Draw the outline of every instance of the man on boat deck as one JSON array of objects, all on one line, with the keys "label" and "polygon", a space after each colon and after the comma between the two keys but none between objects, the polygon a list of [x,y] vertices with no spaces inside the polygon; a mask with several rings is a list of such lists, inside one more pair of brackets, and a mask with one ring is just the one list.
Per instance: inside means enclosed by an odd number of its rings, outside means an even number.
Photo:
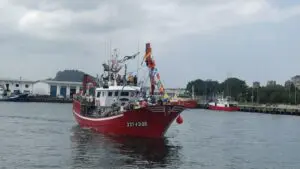
[{"label": "man on boat deck", "polygon": [[117,83],[117,85],[121,85],[121,79],[122,81],[121,77],[121,76],[122,75],[118,74],[116,79]]},{"label": "man on boat deck", "polygon": [[140,97],[139,102],[140,107],[147,107],[148,105],[147,100],[142,98],[141,99]]},{"label": "man on boat deck", "polygon": [[134,86],[137,86],[137,77],[136,74],[133,78]]}]

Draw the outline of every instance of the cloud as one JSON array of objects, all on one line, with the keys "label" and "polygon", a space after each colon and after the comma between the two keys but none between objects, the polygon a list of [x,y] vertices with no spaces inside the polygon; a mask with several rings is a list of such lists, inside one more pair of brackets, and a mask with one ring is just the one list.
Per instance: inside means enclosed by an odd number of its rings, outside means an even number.
[{"label": "cloud", "polygon": [[[188,34],[205,34],[209,32],[232,26],[257,22],[270,22],[279,21],[299,14],[299,6],[286,9],[281,9],[272,4],[271,1],[261,0],[252,0],[246,1],[242,0],[220,1],[216,0],[212,1],[197,1],[197,2],[177,0],[173,1],[160,1],[156,0],[148,1],[136,1],[132,0],[120,1],[89,1],[89,3],[82,1],[42,1],[36,5],[29,0],[23,1],[17,1],[15,0],[13,4],[18,6],[12,8],[6,12],[13,13],[20,8],[26,9],[20,17],[18,23],[19,31],[26,33],[33,34],[38,37],[47,39],[51,38],[56,39],[72,38],[93,37],[97,38],[102,37],[106,38],[114,35],[137,34],[142,40],[147,39],[160,39],[164,41],[174,37],[182,36]],[[10,3],[9,6],[14,6]]]},{"label": "cloud", "polygon": [[[137,48],[137,40],[141,43],[149,41],[155,46],[154,51],[158,54],[167,54],[167,50],[170,50],[168,44],[176,40],[180,44],[180,37],[208,35],[214,35],[215,32],[234,27],[245,25],[250,25],[256,23],[278,23],[296,16],[300,15],[300,4],[292,6],[287,6],[283,7],[271,0],[203,0],[199,1],[191,0],[153,0],[149,1],[129,0],[104,0],[100,1],[94,0],[85,1],[81,0],[42,0],[38,1],[30,0],[0,0],[0,24],[2,28],[0,31],[0,37],[2,46],[0,54],[15,57],[23,57],[32,58],[37,56],[46,58],[51,57],[70,58],[75,57],[74,61],[70,61],[71,65],[80,64],[80,60],[84,60],[86,54],[89,53],[89,58],[94,59],[100,58],[99,62],[104,60],[104,42],[110,40],[113,42],[113,46],[120,48],[121,52],[125,54],[134,53]],[[85,66],[81,68],[93,71],[91,67]],[[69,66],[61,63],[61,68]],[[95,67],[96,63],[89,62]],[[196,51],[194,55],[189,57],[196,57]],[[178,60],[181,56],[175,56]],[[141,44],[139,48],[144,48]],[[15,50],[16,45],[19,50]],[[166,61],[165,58],[160,61]]]},{"label": "cloud", "polygon": [[71,24],[71,14],[69,11],[61,10],[58,10],[50,12],[38,11],[28,11],[19,21],[19,30],[22,32],[34,35],[40,36],[41,38],[50,39],[59,39],[61,36],[60,32],[65,31],[67,30],[63,29],[67,27]]}]

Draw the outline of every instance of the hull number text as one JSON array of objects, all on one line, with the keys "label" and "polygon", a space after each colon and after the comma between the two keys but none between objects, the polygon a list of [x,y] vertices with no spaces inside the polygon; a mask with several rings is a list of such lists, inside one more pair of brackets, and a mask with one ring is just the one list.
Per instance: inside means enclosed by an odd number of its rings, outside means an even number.
[{"label": "hull number text", "polygon": [[146,127],[148,125],[147,122],[127,122],[127,127]]}]

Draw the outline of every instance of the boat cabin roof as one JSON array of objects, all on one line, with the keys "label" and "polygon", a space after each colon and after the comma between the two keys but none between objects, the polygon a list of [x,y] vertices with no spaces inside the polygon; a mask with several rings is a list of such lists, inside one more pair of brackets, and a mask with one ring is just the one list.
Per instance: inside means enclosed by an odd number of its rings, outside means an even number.
[{"label": "boat cabin roof", "polygon": [[122,91],[120,90],[133,91],[140,90],[141,88],[137,86],[110,86],[107,88],[102,88],[104,87],[98,88],[97,87],[96,91]]}]

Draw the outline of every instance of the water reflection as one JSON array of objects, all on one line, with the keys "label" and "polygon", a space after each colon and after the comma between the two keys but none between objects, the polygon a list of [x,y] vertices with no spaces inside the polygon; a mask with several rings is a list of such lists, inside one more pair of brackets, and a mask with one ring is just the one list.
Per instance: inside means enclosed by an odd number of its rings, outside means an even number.
[{"label": "water reflection", "polygon": [[180,158],[179,154],[180,146],[176,146],[171,144],[168,139],[149,139],[141,138],[119,137],[105,136],[101,134],[92,132],[92,131],[86,129],[82,129],[77,126],[73,126],[72,131],[73,135],[71,137],[72,145],[73,167],[77,168],[95,168],[93,167],[102,168],[120,168],[118,167],[127,168],[145,167],[156,168],[176,168],[180,163]]}]

